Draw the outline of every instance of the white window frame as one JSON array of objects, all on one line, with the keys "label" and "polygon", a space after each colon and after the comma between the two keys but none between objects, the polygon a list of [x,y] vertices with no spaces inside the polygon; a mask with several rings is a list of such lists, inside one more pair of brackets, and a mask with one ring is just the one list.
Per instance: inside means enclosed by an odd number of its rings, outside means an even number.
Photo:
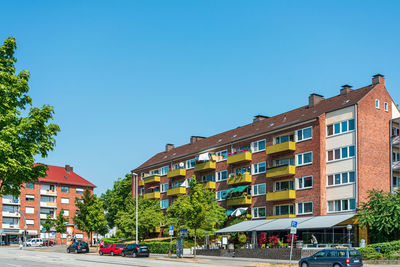
[{"label": "white window frame", "polygon": [[[350,159],[355,157],[357,153],[356,146],[354,145],[349,145],[351,146],[346,146],[332,149],[328,150],[327,149],[326,158],[327,163],[329,163],[344,160]],[[340,156],[339,159],[335,159],[335,150],[338,150],[338,148],[340,152]],[[342,151],[343,148],[346,148],[347,152],[347,157],[343,158]],[[350,147],[354,147],[354,155],[352,156],[350,156]],[[331,160],[329,160],[329,151],[332,151],[333,155],[333,159]]]},{"label": "white window frame", "polygon": [[[313,138],[313,127],[311,126],[307,127],[306,127],[295,131],[295,141],[297,142],[301,142],[309,140]],[[311,137],[306,138],[302,138],[301,141],[298,136],[299,136],[299,132],[302,132],[302,136],[304,136],[304,130],[310,129],[311,127]]]},{"label": "white window frame", "polygon": [[61,204],[69,204],[69,198],[61,198]]},{"label": "white window frame", "polygon": [[[400,176],[394,175],[392,176],[392,180],[391,182],[393,187],[396,188],[400,187]],[[393,180],[396,180],[396,184],[393,183]]]},{"label": "white window frame", "polygon": [[[301,215],[309,214],[313,214],[313,202],[311,201],[304,201],[306,202],[301,202],[297,203],[297,207],[296,214]],[[311,212],[305,212],[304,209],[305,211],[304,206],[305,204],[309,204],[310,202],[312,207]],[[300,213],[300,206],[302,206],[302,208],[303,212]]]},{"label": "white window frame", "polygon": [[35,197],[35,196],[30,194],[26,194],[25,196],[26,200],[27,198],[32,199],[28,202],[34,201]]},{"label": "white window frame", "polygon": [[[261,174],[266,172],[266,162],[264,161],[265,162],[261,162],[253,164],[252,165],[251,170],[252,168],[252,175],[254,175]],[[264,164],[265,170],[265,171],[260,172],[259,169],[261,168],[258,166],[262,164]],[[257,165],[257,168],[256,167]],[[256,171],[257,170],[257,173]]]},{"label": "white window frame", "polygon": [[169,188],[169,183],[164,183],[160,185],[160,192],[163,193],[167,192],[167,191]]},{"label": "white window frame", "polygon": [[394,151],[392,153],[392,161],[395,162],[400,161],[400,152]]},{"label": "white window frame", "polygon": [[388,112],[389,110],[389,106],[388,102],[384,102],[384,108],[385,112]]},{"label": "white window frame", "polygon": [[[225,150],[220,151],[216,152],[217,160],[217,162],[225,161],[227,160],[228,150],[225,149]],[[225,151],[225,158],[223,158],[223,154]],[[222,157],[221,161],[220,159],[219,161],[219,157]]]},{"label": "white window frame", "polygon": [[375,105],[376,109],[380,109],[380,100],[378,99],[375,100]]},{"label": "white window frame", "polygon": [[[261,184],[256,184],[252,185],[252,192],[251,190],[252,196],[257,196],[266,195],[266,183],[259,183]],[[263,187],[262,186],[264,187],[264,193],[261,193],[260,195],[259,191],[259,187]],[[256,192],[257,190],[257,194]]]},{"label": "white window frame", "polygon": [[34,219],[26,219],[26,224],[29,225],[34,225]]},{"label": "white window frame", "polygon": [[69,214],[70,214],[68,209],[64,209],[63,212],[64,210],[63,216],[69,216]]},{"label": "white window frame", "polygon": [[[301,190],[312,189],[313,187],[314,182],[313,180],[313,176],[311,175],[307,175],[309,176],[305,176],[296,178],[296,190]],[[304,187],[305,181],[306,178],[310,178],[311,176],[312,185],[307,187]],[[303,187],[300,187],[300,180],[302,180]]]},{"label": "white window frame", "polygon": [[[284,142],[294,141],[295,139],[295,134],[287,134],[283,135],[277,136],[273,138],[273,142],[274,146],[276,144],[286,143]],[[283,142],[282,143],[280,139],[283,137],[288,137],[288,141]],[[290,137],[292,136],[292,140],[289,139],[291,139]],[[279,139],[279,143],[278,141]]]},{"label": "white window frame", "polygon": [[[262,139],[257,141],[252,142],[250,148],[251,148],[251,152],[253,153],[262,152],[260,151],[265,151],[266,147],[266,139]],[[259,146],[261,142],[264,142],[264,147],[263,149],[259,149]]]},{"label": "white window frame", "polygon": [[[167,209],[169,206],[169,200],[167,199],[162,200],[160,201],[160,205],[161,209]],[[165,205],[163,205],[163,203],[167,203],[166,208]]]},{"label": "white window frame", "polygon": [[169,170],[169,166],[167,165],[160,168],[160,176],[164,176],[167,175],[167,174]]},{"label": "white window frame", "polygon": [[[326,183],[327,187],[343,186],[344,185],[355,184],[357,179],[356,178],[356,172],[354,171],[346,171],[348,172],[344,172],[329,174],[326,177]],[[335,177],[336,175],[340,175],[340,183],[338,184],[335,183]],[[344,183],[343,182],[343,174],[345,173],[347,174],[347,178],[348,182]],[[333,184],[331,185],[329,185],[329,176],[333,175]],[[352,182],[350,182],[350,173],[354,173],[354,181]]]},{"label": "white window frame", "polygon": [[[273,183],[273,192],[278,192],[290,190],[295,190],[296,189],[295,182],[293,179],[286,179],[288,180],[283,180],[277,181]],[[289,182],[289,187],[288,189],[276,191],[276,184],[280,184],[285,182]],[[290,187],[290,183],[294,184],[293,185],[292,189]]]},{"label": "white window frame", "polygon": [[[228,177],[228,171],[226,170],[222,170],[224,171],[220,171],[216,172],[215,178],[216,180],[216,182],[226,181]],[[224,179],[219,178],[222,177],[222,173],[225,172],[226,174],[226,178]]]},{"label": "white window frame", "polygon": [[[252,208],[252,217],[253,219],[257,219],[266,218],[266,210],[266,206],[259,206],[261,207],[256,207]],[[259,216],[259,212],[260,214],[259,210],[262,209],[264,209],[264,213],[265,215],[263,216]]]},{"label": "white window frame", "polygon": [[[336,136],[347,133],[354,132],[356,127],[355,123],[355,119],[353,118],[351,119],[342,121],[333,123],[326,126],[326,134],[327,138],[331,137]],[[335,133],[335,125],[338,124],[339,124],[339,133]],[[350,130],[350,121],[354,121],[354,129]],[[343,123],[346,123],[347,125],[347,129],[345,132],[343,129]],[[332,133],[330,136],[329,133],[328,126],[332,126]]]},{"label": "white window frame", "polygon": [[[289,206],[289,213],[287,214],[295,214],[296,210],[295,212],[295,205],[291,204],[285,204],[281,205],[277,205],[273,206],[273,211],[274,215],[283,215],[285,215],[280,212],[279,214],[276,213],[276,208],[279,207],[285,206]],[[290,213],[290,206],[292,206],[293,213]]]},{"label": "white window frame", "polygon": [[[228,191],[226,190],[222,190],[214,192],[216,193],[216,197],[217,201],[225,201],[226,199],[226,195],[224,199],[223,197],[222,199],[222,193]],[[218,197],[218,193],[219,194],[221,197]]]},{"label": "white window frame", "polygon": [[[190,160],[186,160],[185,163],[185,168],[188,169],[193,169],[195,165],[195,159],[188,159]],[[187,167],[190,165],[188,163],[192,162],[193,160],[193,164],[194,163],[192,167]]]},{"label": "white window frame", "polygon": [[35,212],[35,208],[33,207],[25,207],[25,213],[28,214],[34,214]]},{"label": "white window frame", "polygon": [[83,194],[84,190],[83,188],[76,188],[76,193],[79,194]]},{"label": "white window frame", "polygon": [[[353,211],[357,209],[357,205],[356,200],[355,198],[350,198],[346,199],[339,199],[328,201],[327,202],[327,213],[333,213],[344,212]],[[330,211],[329,210],[329,202],[333,202],[334,209],[335,207],[336,209],[335,201],[340,201],[340,206],[341,210],[337,211],[338,210]],[[348,203],[348,209],[344,210],[343,207],[343,201],[347,201]],[[355,209],[352,209],[350,208],[351,204],[350,205],[352,199],[354,199],[355,205]]]},{"label": "white window frame", "polygon": [[[309,165],[313,164],[313,151],[307,151],[309,152],[300,153],[295,155],[295,166],[302,166]],[[304,163],[304,155],[310,153],[311,153],[311,162]],[[299,156],[303,157],[302,158],[302,164],[299,164],[298,159]]]}]

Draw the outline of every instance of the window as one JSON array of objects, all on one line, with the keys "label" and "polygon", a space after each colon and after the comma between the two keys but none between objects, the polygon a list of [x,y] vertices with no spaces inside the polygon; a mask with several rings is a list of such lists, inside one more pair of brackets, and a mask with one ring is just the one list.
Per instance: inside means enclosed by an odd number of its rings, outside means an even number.
[{"label": "window", "polygon": [[349,158],[351,158],[355,156],[355,146],[346,146],[348,147],[336,148],[338,149],[328,150],[327,153],[327,160],[328,162],[338,160]]},{"label": "window", "polygon": [[9,205],[3,205],[3,211],[12,212],[18,212],[19,210],[19,206]]},{"label": "window", "polygon": [[296,161],[296,166],[300,166],[310,164],[312,164],[313,159],[312,158],[313,156],[312,151],[296,155],[297,163]]},{"label": "window", "polygon": [[68,234],[64,233],[62,233],[61,236],[62,239],[66,239],[68,236]]},{"label": "window", "polygon": [[160,203],[161,209],[167,209],[169,206],[169,200],[167,199],[165,200],[161,200]]},{"label": "window", "polygon": [[[201,181],[203,182],[207,182],[211,181],[215,182],[215,174],[210,174],[208,175],[204,175],[201,177]],[[190,182],[189,179],[188,182]]]},{"label": "window", "polygon": [[218,201],[222,201],[226,199],[227,195],[226,191],[228,190],[223,190],[221,191],[217,191],[216,193],[216,197]]},{"label": "window", "polygon": [[64,212],[63,211],[63,216],[69,216],[69,210],[63,210]]},{"label": "window", "polygon": [[192,160],[187,160],[186,163],[186,169],[190,169],[194,168],[195,164],[195,159],[190,159]]},{"label": "window", "polygon": [[61,198],[61,204],[69,204],[69,198]]},{"label": "window", "polygon": [[29,189],[34,189],[34,183],[26,183],[26,188]]},{"label": "window", "polygon": [[69,191],[69,187],[67,186],[62,186],[61,188],[61,192],[68,193]]},{"label": "window", "polygon": [[297,203],[297,214],[312,214],[313,212],[313,202],[304,202],[300,203]]},{"label": "window", "polygon": [[155,175],[159,175],[160,173],[160,169],[154,169],[156,170],[151,170],[149,173],[150,176]]},{"label": "window", "polygon": [[380,109],[380,102],[377,98],[375,101],[376,109]]},{"label": "window", "polygon": [[166,175],[167,175],[167,174],[169,170],[169,166],[165,166],[161,168],[161,176]]},{"label": "window", "polygon": [[228,173],[227,170],[222,171],[216,172],[216,181],[218,182],[227,180]]},{"label": "window", "polygon": [[26,201],[31,202],[35,201],[34,200],[34,195],[27,195],[25,196],[26,200]]},{"label": "window", "polygon": [[294,141],[294,135],[292,134],[293,135],[288,135],[276,137],[274,139],[274,144],[278,144],[290,141]]},{"label": "window", "polygon": [[392,136],[399,136],[400,134],[400,132],[399,128],[395,127],[392,127]]},{"label": "window", "polygon": [[303,177],[297,178],[298,184],[298,189],[308,189],[313,187],[313,177],[311,176],[307,176]]},{"label": "window", "polygon": [[266,216],[266,207],[256,207],[252,209],[252,217],[257,219],[258,218],[265,218]]},{"label": "window", "polygon": [[266,171],[266,162],[262,162],[254,164],[252,166],[252,174],[256,174],[265,173]]},{"label": "window", "polygon": [[227,159],[227,150],[223,150],[223,151],[216,152],[217,162],[219,161],[223,161]]},{"label": "window", "polygon": [[274,191],[274,192],[278,191],[293,190],[294,190],[294,181],[292,180],[288,181],[283,181],[275,182]]},{"label": "window", "polygon": [[332,174],[327,176],[327,185],[330,186],[346,184],[354,183],[355,181],[355,172],[353,171],[349,172],[347,172]]},{"label": "window", "polygon": [[266,141],[265,139],[263,140],[256,141],[251,143],[251,150],[254,154],[254,152],[264,151],[266,148]]},{"label": "window", "polygon": [[76,194],[83,194],[84,190],[83,188],[76,188]]},{"label": "window", "polygon": [[327,136],[331,136],[348,132],[353,131],[354,131],[355,127],[355,120],[353,119],[349,119],[351,120],[348,120],[340,122],[333,124],[327,126]]},{"label": "window", "polygon": [[400,153],[398,152],[392,152],[392,158],[393,162],[396,162],[400,160]]},{"label": "window", "polygon": [[275,206],[274,209],[275,214],[273,215],[283,215],[294,214],[294,206],[292,205],[281,205],[279,206]]},{"label": "window", "polygon": [[384,109],[387,113],[389,110],[389,106],[387,102],[385,102],[384,105]]},{"label": "window", "polygon": [[337,212],[355,210],[356,208],[356,206],[355,199],[342,199],[344,200],[340,200],[328,201],[328,212]]},{"label": "window", "polygon": [[294,158],[285,158],[281,159],[273,160],[273,166],[276,167],[280,166],[293,165],[293,166],[295,165],[294,160]]},{"label": "window", "polygon": [[296,131],[296,139],[299,143],[299,141],[303,141],[307,140],[312,139],[312,127],[306,127],[308,128],[301,129]]},{"label": "window", "polygon": [[34,207],[26,207],[25,211],[27,215],[28,214],[34,214]]},{"label": "window", "polygon": [[398,187],[400,186],[400,177],[398,176],[393,176],[393,187],[397,188]]},{"label": "window", "polygon": [[167,192],[167,191],[169,188],[169,184],[167,183],[163,183],[165,184],[161,184],[161,193]]},{"label": "window", "polygon": [[53,185],[43,184],[40,186],[42,190],[55,191],[55,186]]},{"label": "window", "polygon": [[52,196],[41,196],[40,202],[56,202],[56,197]]},{"label": "window", "polygon": [[32,219],[27,219],[26,222],[27,225],[34,225],[34,220]]},{"label": "window", "polygon": [[265,195],[266,193],[266,184],[264,183],[262,184],[256,184],[252,186],[252,196],[254,196]]},{"label": "window", "polygon": [[5,224],[14,225],[18,225],[19,223],[19,219],[17,218],[3,217],[2,219],[2,223]]}]

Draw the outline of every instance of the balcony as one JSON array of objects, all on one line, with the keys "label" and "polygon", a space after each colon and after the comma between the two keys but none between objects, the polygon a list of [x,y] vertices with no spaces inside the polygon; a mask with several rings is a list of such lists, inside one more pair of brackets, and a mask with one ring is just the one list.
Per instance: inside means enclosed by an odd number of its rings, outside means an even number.
[{"label": "balcony", "polygon": [[268,178],[273,178],[287,176],[295,175],[296,171],[296,167],[292,165],[286,165],[282,166],[270,168],[267,169],[266,176]]},{"label": "balcony", "polygon": [[15,229],[19,229],[19,224],[10,224],[2,223],[2,228]]},{"label": "balcony", "polygon": [[168,189],[167,194],[167,196],[173,196],[181,194],[186,194],[186,187],[178,187],[174,188]]},{"label": "balcony", "polygon": [[230,185],[235,185],[240,184],[251,183],[252,181],[252,175],[249,173],[245,173],[239,176],[237,176],[229,177],[227,180],[227,184]]},{"label": "balcony", "polygon": [[144,199],[160,199],[160,192],[153,192],[149,193],[145,193],[144,195]]},{"label": "balcony", "polygon": [[40,192],[41,196],[42,195],[57,196],[57,192],[55,190],[51,190],[41,189]]},{"label": "balcony", "polygon": [[400,143],[400,136],[395,136],[393,137],[392,138],[392,144],[395,145],[399,145]]},{"label": "balcony", "polygon": [[9,204],[20,205],[20,200],[18,199],[12,199],[4,198],[3,196],[2,201],[2,203],[5,204]]},{"label": "balcony", "polygon": [[56,202],[40,202],[40,207],[43,207],[56,208],[57,206]]},{"label": "balcony", "polygon": [[159,183],[160,181],[160,176],[156,175],[150,175],[152,176],[148,176],[144,178],[143,177],[144,184],[155,183]]},{"label": "balcony", "polygon": [[292,141],[288,141],[286,142],[269,146],[266,149],[266,154],[269,155],[270,155],[283,152],[292,152],[296,150],[296,143]]},{"label": "balcony", "polygon": [[289,218],[294,218],[297,216],[294,214],[286,214],[284,215],[279,215],[267,216],[266,219],[274,219]]},{"label": "balcony", "polygon": [[16,211],[2,211],[2,216],[5,217],[20,217],[20,214]]},{"label": "balcony", "polygon": [[232,206],[247,205],[251,205],[252,203],[252,197],[250,196],[242,196],[240,197],[233,198],[231,199],[227,199],[227,206]]},{"label": "balcony", "polygon": [[170,179],[172,178],[185,177],[186,175],[186,169],[175,169],[177,170],[172,170],[167,173],[167,177]]},{"label": "balcony", "polygon": [[392,167],[392,169],[396,171],[399,170],[400,170],[400,161],[395,161],[397,162],[393,162]]},{"label": "balcony", "polygon": [[139,186],[144,186],[144,180],[139,180]]},{"label": "balcony", "polygon": [[252,159],[252,153],[248,151],[244,152],[238,153],[237,154],[229,155],[227,158],[227,163],[230,164],[234,164],[246,162],[250,162]]},{"label": "balcony", "polygon": [[283,191],[271,192],[267,192],[266,197],[266,201],[272,201],[287,200],[291,200],[296,198],[296,191],[294,190],[285,190]]},{"label": "balcony", "polygon": [[210,181],[203,183],[203,188],[208,189],[216,189],[216,182]]},{"label": "balcony", "polygon": [[203,163],[197,164],[195,165],[194,170],[196,172],[212,170],[215,170],[216,168],[216,162],[210,161],[208,161]]},{"label": "balcony", "polygon": [[[48,214],[42,214],[41,212],[40,217],[40,219],[46,219]],[[52,219],[56,219],[56,217],[53,213],[53,215],[50,214]]]}]

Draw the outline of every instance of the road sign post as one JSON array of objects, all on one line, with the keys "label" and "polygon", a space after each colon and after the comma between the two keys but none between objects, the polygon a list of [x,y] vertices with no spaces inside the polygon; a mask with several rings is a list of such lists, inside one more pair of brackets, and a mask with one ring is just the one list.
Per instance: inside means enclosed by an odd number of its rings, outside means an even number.
[{"label": "road sign post", "polygon": [[181,257],[183,257],[184,240],[188,235],[187,229],[181,228],[179,232],[180,233],[181,241],[181,250],[180,248],[181,253]]},{"label": "road sign post", "polygon": [[172,237],[174,233],[174,226],[169,226],[170,243],[170,250],[168,254],[168,257],[171,257],[172,255]]},{"label": "road sign post", "polygon": [[292,258],[293,244],[294,238],[294,234],[298,233],[297,232],[297,221],[292,221],[291,224],[290,235],[289,235],[291,238],[290,256],[290,260],[289,264],[291,264]]}]

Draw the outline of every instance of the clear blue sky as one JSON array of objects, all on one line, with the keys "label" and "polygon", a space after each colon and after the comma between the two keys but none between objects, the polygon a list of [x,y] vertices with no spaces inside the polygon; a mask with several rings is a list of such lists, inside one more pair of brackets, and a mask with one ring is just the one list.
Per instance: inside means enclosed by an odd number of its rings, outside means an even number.
[{"label": "clear blue sky", "polygon": [[75,171],[98,186],[96,192],[101,193],[112,186],[114,180],[121,177],[156,153],[164,149],[166,143],[187,144],[191,135],[209,136],[250,122],[255,114],[274,115],[306,104],[308,95],[314,91],[328,97],[338,94],[340,86],[347,83],[357,88],[371,83],[371,74],[382,73],[387,77],[387,87],[396,102],[400,102],[400,1],[392,1],[200,1],[31,1],[1,1],[0,40],[15,35],[18,43],[18,68],[30,70],[32,77],[30,83],[34,105],[50,104],[55,107],[55,121],[61,128],[56,148],[44,162],[55,165],[71,164]]}]

